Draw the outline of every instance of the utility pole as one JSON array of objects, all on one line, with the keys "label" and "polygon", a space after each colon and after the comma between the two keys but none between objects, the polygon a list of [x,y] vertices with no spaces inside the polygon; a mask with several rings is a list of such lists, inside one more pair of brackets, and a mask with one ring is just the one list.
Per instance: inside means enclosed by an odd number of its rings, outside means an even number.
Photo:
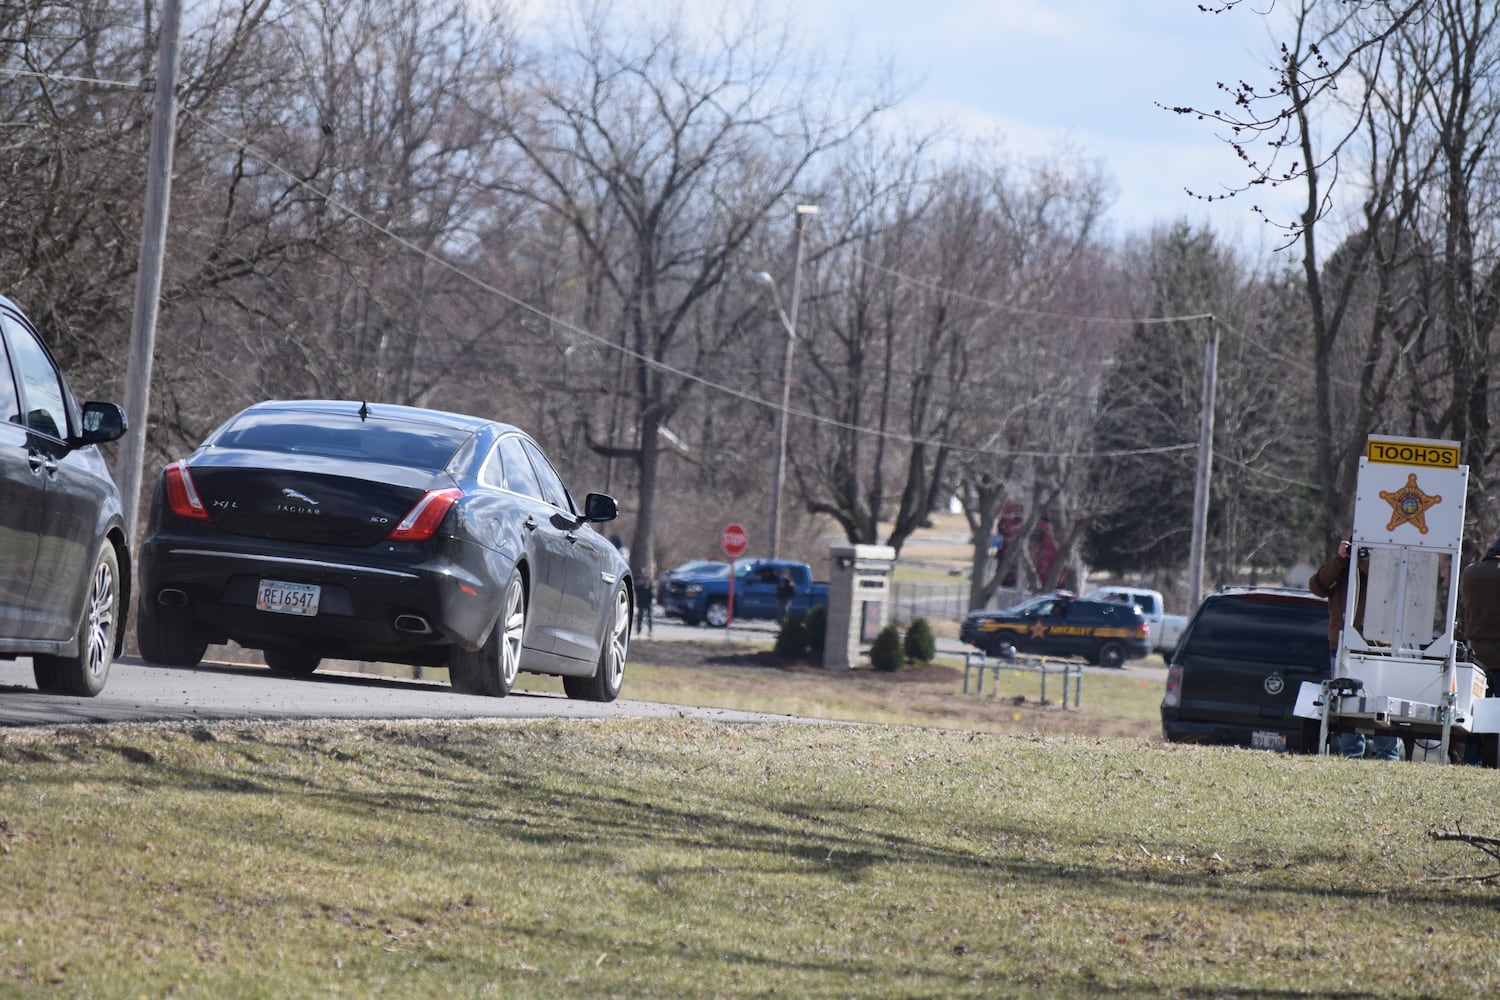
[{"label": "utility pole", "polygon": [[180,0],[163,0],[144,214],[125,387],[125,406],[129,428],[122,447],[120,477],[126,529],[134,549],[143,471],[155,333],[161,287],[171,179],[172,152],[175,139],[175,94],[179,55]]},{"label": "utility pole", "polygon": [[1191,604],[1187,611],[1189,616],[1202,600],[1203,591],[1207,520],[1213,453],[1214,410],[1216,387],[1216,369],[1219,335],[1216,321],[1211,315],[1208,320],[1210,334],[1205,349],[1203,379],[1201,392],[1200,431],[1197,474],[1195,482],[1192,529],[1189,561],[1191,574],[1189,598]]},{"label": "utility pole", "polygon": [[788,411],[800,290],[800,278],[804,231],[807,217],[819,211],[816,205],[796,205],[796,221],[789,314],[785,317],[786,341],[784,356],[781,404],[776,416],[776,444],[774,462],[774,475],[771,499],[769,538],[769,558],[779,559],[781,503],[785,474]]}]

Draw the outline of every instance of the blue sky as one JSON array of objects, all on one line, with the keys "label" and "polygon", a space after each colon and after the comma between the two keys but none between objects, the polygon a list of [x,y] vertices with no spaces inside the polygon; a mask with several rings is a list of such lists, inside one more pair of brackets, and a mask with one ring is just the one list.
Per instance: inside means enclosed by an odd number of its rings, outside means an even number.
[{"label": "blue sky", "polygon": [[[850,50],[856,75],[872,73],[884,57],[893,61],[901,82],[914,85],[899,111],[923,126],[946,124],[957,134],[1001,139],[1003,148],[1024,161],[1066,149],[1099,163],[1116,188],[1109,221],[1117,236],[1182,219],[1208,225],[1252,255],[1268,254],[1280,235],[1250,211],[1253,203],[1272,209],[1277,218],[1290,218],[1294,193],[1258,188],[1255,195],[1207,205],[1184,191],[1219,192],[1248,178],[1214,124],[1163,110],[1157,104],[1220,107],[1224,97],[1215,84],[1244,79],[1262,87],[1270,80],[1274,49],[1265,14],[1285,15],[1287,5],[1273,0],[1242,0],[1229,13],[1203,13],[1197,0],[721,0],[708,6],[680,0],[609,0],[616,16],[675,7],[715,21],[724,10],[750,12],[764,23],[791,24],[802,46],[835,61]],[[546,21],[559,10],[554,0],[513,0],[527,22]]]},{"label": "blue sky", "polygon": [[1112,218],[1116,231],[1137,230],[1180,218],[1207,224],[1256,253],[1275,243],[1276,238],[1250,209],[1251,203],[1286,206],[1291,198],[1259,189],[1255,196],[1207,206],[1189,197],[1183,189],[1216,191],[1245,179],[1242,166],[1211,123],[1161,110],[1156,104],[1218,107],[1224,103],[1216,82],[1266,84],[1274,51],[1262,10],[1274,9],[1273,0],[1252,0],[1225,14],[1203,14],[1196,0],[801,0],[796,9],[810,29],[834,39],[853,39],[862,58],[887,53],[916,85],[904,112],[926,122],[947,121],[963,132],[1000,135],[1017,156],[1045,155],[1064,144],[1099,162],[1117,186]]}]

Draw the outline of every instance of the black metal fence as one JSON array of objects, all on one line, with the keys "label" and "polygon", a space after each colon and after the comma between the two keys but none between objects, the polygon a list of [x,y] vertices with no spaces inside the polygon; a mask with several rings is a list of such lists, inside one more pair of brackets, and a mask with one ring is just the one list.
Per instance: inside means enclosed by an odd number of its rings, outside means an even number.
[{"label": "black metal fence", "polygon": [[969,583],[925,583],[891,582],[888,595],[888,608],[889,620],[904,628],[917,618],[924,618],[928,620],[962,620],[969,610]]}]

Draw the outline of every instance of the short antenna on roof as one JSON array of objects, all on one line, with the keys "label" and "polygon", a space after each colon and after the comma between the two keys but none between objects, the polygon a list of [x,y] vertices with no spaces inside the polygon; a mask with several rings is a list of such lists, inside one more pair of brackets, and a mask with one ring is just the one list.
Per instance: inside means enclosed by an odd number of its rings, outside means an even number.
[{"label": "short antenna on roof", "polygon": [[359,417],[363,421],[367,420],[370,413],[367,401],[363,401],[358,412]]}]

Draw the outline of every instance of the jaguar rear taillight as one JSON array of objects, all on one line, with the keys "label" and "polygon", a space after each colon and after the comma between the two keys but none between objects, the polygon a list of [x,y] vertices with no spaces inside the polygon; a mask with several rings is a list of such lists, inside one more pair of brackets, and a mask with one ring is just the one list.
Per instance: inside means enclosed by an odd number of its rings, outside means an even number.
[{"label": "jaguar rear taillight", "polygon": [[165,468],[165,481],[168,505],[173,514],[185,518],[201,520],[210,520],[209,514],[198,493],[190,473],[186,460],[178,460]]},{"label": "jaguar rear taillight", "polygon": [[387,536],[388,541],[426,541],[433,536],[451,508],[464,494],[458,487],[428,492]]}]

